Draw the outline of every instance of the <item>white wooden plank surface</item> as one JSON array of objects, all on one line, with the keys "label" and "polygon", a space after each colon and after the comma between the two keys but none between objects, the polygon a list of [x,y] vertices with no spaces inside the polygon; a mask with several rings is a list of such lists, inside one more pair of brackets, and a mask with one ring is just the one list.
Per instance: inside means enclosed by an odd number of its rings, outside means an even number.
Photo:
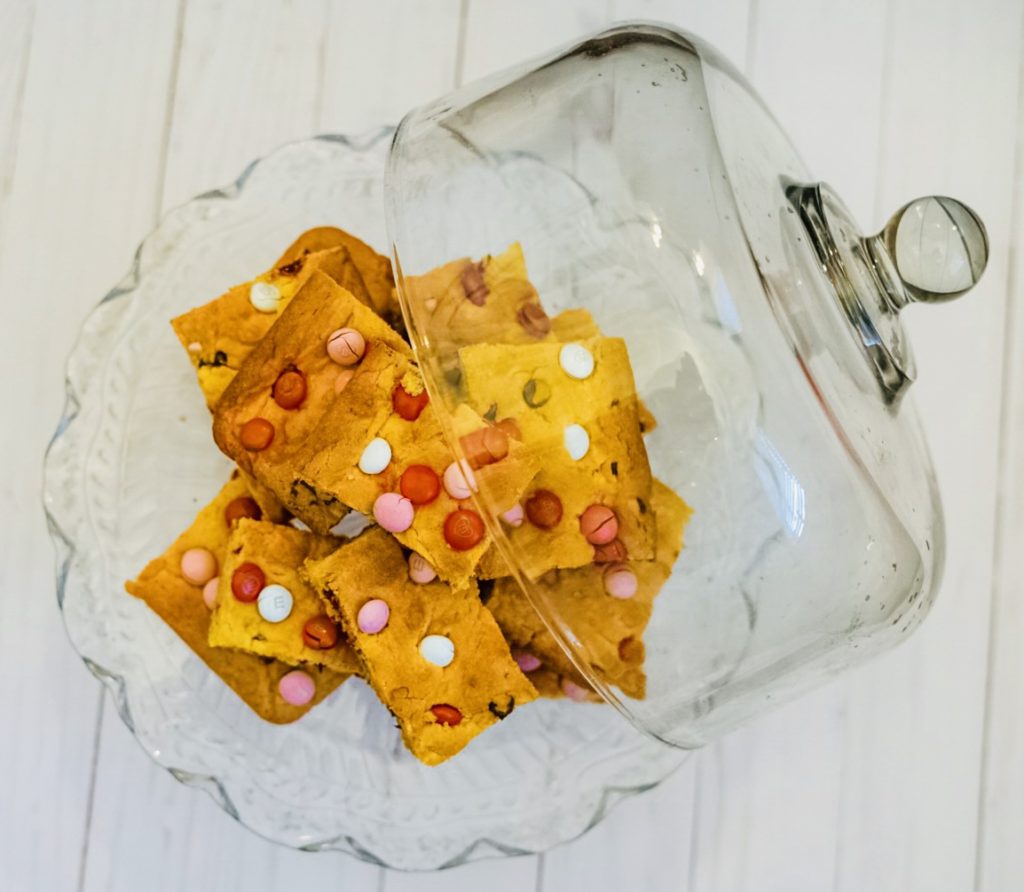
[{"label": "white wooden plank surface", "polygon": [[1012,181],[1023,7],[1013,0],[967,6],[898,0],[890,8],[881,161],[875,225],[912,196],[937,191],[960,197],[983,215],[992,239],[987,278],[970,296],[945,307],[915,307],[905,315],[921,373],[914,390],[931,444],[946,509],[948,552],[945,580],[933,613],[914,640],[851,678],[841,836],[847,841],[836,873],[840,890],[969,889],[974,881],[976,852],[972,826],[977,815],[995,505],[998,489],[997,452],[1007,265],[1010,244]]},{"label": "white wooden plank surface", "polygon": [[[959,306],[920,309],[909,315],[922,378],[914,387],[929,433],[948,510],[950,550],[946,581],[934,614],[907,647],[707,748],[658,790],[622,805],[588,837],[539,858],[480,864],[434,876],[401,875],[335,856],[309,856],[272,847],[232,823],[206,797],[178,785],[144,758],[109,708],[104,711],[98,760],[92,765],[99,692],[65,643],[51,598],[50,552],[38,513],[38,471],[9,475],[0,489],[16,515],[37,521],[6,525],[0,540],[0,697],[6,726],[33,732],[0,735],[0,763],[17,766],[0,784],[0,857],[6,889],[92,889],[277,888],[282,887],[409,890],[611,888],[731,890],[1009,890],[1021,887],[1024,859],[1016,842],[1024,831],[1024,729],[1020,680],[1024,623],[1012,561],[1024,531],[1019,495],[1024,479],[1024,330],[1018,257],[1014,313],[1007,313],[1014,147],[1018,132],[1022,8],[1017,0],[984,0],[969,7],[951,0],[888,0],[766,3],[627,0],[497,3],[473,0],[430,3],[190,1],[179,23],[177,3],[39,1],[9,0],[0,37],[0,294],[31,281],[32,301],[6,299],[2,370],[28,387],[11,391],[19,436],[0,439],[4,468],[35,469],[59,408],[59,367],[81,316],[127,265],[131,250],[163,208],[234,177],[251,158],[282,142],[325,129],[358,131],[396,118],[412,104],[613,20],[634,16],[672,21],[706,36],[746,69],[816,172],[836,186],[866,227],[878,227],[899,204],[920,192],[949,192],[973,204],[989,225],[994,254],[985,283]],[[1006,380],[1001,469],[997,462],[1002,381]],[[992,673],[986,738],[983,706],[987,670]],[[991,618],[993,540],[1000,544]],[[1003,375],[1004,322],[1012,358]],[[1020,244],[1024,213],[1018,210],[1013,231]]]},{"label": "white wooden plank surface", "polygon": [[[9,383],[2,449],[5,523],[0,542],[0,587],[4,603],[0,625],[0,701],[3,705],[0,763],[8,766],[0,783],[0,884],[16,892],[76,887],[86,830],[99,694],[98,686],[68,646],[53,598],[53,552],[47,540],[40,502],[40,456],[59,417],[63,402],[62,367],[83,316],[127,267],[140,233],[153,224],[152,183],[162,140],[162,109],[173,37],[173,12],[156,11],[132,22],[128,3],[106,0],[69,7],[40,0],[35,11],[21,101],[10,93],[6,74],[0,113],[13,127],[3,135],[4,178],[14,173],[4,197],[4,225],[0,264],[5,324],[0,331],[0,368]],[[7,3],[1,38],[5,69],[16,71],[26,60],[30,4]],[[83,233],[99,233],[102,239],[83,238]]]},{"label": "white wooden plank surface", "polygon": [[1024,423],[1024,255],[1021,249],[1021,235],[1024,231],[1024,94],[1019,89],[1013,223],[1010,232],[1015,234],[1006,284],[1011,301],[1006,320],[1006,347],[1003,381],[1002,431],[993,596],[989,635],[989,686],[987,700],[986,733],[978,832],[977,892],[998,892],[1018,886],[1024,874],[1024,847],[1017,844],[1024,824],[1024,686],[1024,604],[1019,567],[1020,548],[1024,540]]}]

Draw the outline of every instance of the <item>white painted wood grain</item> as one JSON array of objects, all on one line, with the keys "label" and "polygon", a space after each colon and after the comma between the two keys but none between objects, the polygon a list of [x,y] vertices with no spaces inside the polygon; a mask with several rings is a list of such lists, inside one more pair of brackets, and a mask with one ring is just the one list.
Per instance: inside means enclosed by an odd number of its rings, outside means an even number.
[{"label": "white painted wood grain", "polygon": [[324,73],[317,126],[317,131],[356,134],[384,124],[397,124],[407,111],[442,95],[454,86],[457,66],[460,11],[460,0],[436,0],[428,4],[411,4],[403,0],[379,0],[373,3],[357,2],[328,3]]},{"label": "white painted wood grain", "polygon": [[973,825],[977,814],[996,494],[999,488],[997,453],[1002,361],[1022,14],[1019,2],[992,0],[972,5],[892,0],[888,21],[887,62],[876,227],[900,204],[919,194],[946,193],[970,203],[985,219],[993,242],[987,277],[971,295],[944,307],[911,307],[905,314],[921,373],[913,389],[931,445],[946,510],[948,553],[945,579],[931,616],[907,645],[850,678],[848,742],[840,833],[845,843],[837,869],[837,890],[968,890],[974,881],[976,852]]},{"label": "white painted wood grain", "polygon": [[[53,588],[53,556],[41,512],[41,455],[62,411],[62,364],[86,312],[127,267],[140,231],[152,223],[152,180],[162,138],[162,107],[173,37],[173,9],[133,21],[129,3],[106,0],[66,8],[41,0],[35,11],[22,99],[12,107],[0,102],[13,130],[4,135],[5,177],[12,174],[4,201],[5,224],[0,252],[0,293],[4,294],[4,324],[0,331],[0,373],[18,386],[6,388],[7,419],[2,440],[4,527],[0,542],[0,701],[3,705],[0,762],[7,767],[0,782],[0,861],[3,887],[18,892],[75,888],[84,840],[100,688],[69,647],[59,619]],[[7,3],[1,40],[5,66],[24,63],[27,4]],[[82,238],[86,232],[103,234],[102,239]]]},{"label": "white painted wood grain", "polygon": [[[983,755],[982,792],[979,813],[976,892],[994,892],[1019,886],[1024,873],[1024,847],[1018,844],[1024,833],[1024,638],[1024,588],[1020,580],[1020,552],[1024,539],[1024,251],[1020,250],[1024,242],[1024,90],[1019,90],[1015,181],[1013,189],[1015,203],[1011,229],[1011,264],[1006,282],[1010,304],[1006,319],[1006,348],[1003,382],[1002,429],[993,597],[989,634],[989,666],[985,749]],[[1024,67],[1020,83],[1024,88]]]}]

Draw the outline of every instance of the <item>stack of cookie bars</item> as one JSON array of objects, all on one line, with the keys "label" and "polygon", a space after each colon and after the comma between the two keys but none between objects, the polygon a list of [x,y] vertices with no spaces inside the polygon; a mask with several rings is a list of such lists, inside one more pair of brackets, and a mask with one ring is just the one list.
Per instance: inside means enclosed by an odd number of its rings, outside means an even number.
[{"label": "stack of cookie bars", "polygon": [[[432,405],[403,329],[389,262],[362,241],[338,229],[323,226],[300,235],[269,271],[172,321],[213,416],[213,440],[238,468],[186,531],[125,587],[144,601],[260,716],[277,724],[297,720],[352,675],[364,677],[396,719],[407,748],[424,763],[435,766],[536,696],[599,701],[526,599],[479,512],[484,510],[501,526],[522,577],[542,592],[577,636],[587,642],[591,666],[603,682],[636,699],[645,695],[643,634],[656,597],[681,550],[689,506],[651,475],[643,438],[656,422],[637,397],[625,343],[603,335],[582,308],[549,317],[529,280],[519,245],[478,261],[458,260],[406,281],[424,338],[438,358],[452,404],[444,419]],[[457,439],[462,457],[455,463],[445,437]]]}]

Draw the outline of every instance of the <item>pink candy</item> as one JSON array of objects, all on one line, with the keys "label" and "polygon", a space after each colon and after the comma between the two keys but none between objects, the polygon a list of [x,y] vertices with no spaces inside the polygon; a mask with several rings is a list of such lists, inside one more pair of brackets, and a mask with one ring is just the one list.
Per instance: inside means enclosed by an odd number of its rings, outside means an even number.
[{"label": "pink candy", "polygon": [[181,575],[189,582],[198,586],[203,586],[217,575],[217,561],[213,554],[205,548],[192,548],[184,552],[181,558],[180,565]]},{"label": "pink candy", "polygon": [[397,533],[404,532],[412,525],[414,514],[414,509],[411,501],[397,493],[384,493],[375,500],[373,507],[373,515],[378,524],[388,532]]},{"label": "pink candy", "polygon": [[359,331],[351,328],[342,328],[335,331],[328,337],[326,349],[329,356],[335,363],[344,366],[354,365],[360,361],[366,350],[366,344],[365,339]]},{"label": "pink candy", "polygon": [[421,556],[417,553],[413,552],[409,554],[408,565],[408,574],[411,581],[418,584],[426,584],[436,579],[437,574],[433,567]]},{"label": "pink candy", "polygon": [[567,678],[563,678],[561,684],[563,692],[568,698],[576,702],[585,702],[588,698],[588,691]]},{"label": "pink candy", "polygon": [[315,694],[315,683],[311,676],[302,670],[294,670],[286,674],[280,679],[278,687],[280,695],[284,701],[291,705],[298,706],[304,706],[312,700]]},{"label": "pink candy", "polygon": [[522,672],[527,673],[534,671],[542,665],[541,660],[531,653],[521,650],[513,650],[512,656]]},{"label": "pink candy", "polygon": [[467,499],[477,488],[474,473],[464,458],[457,463],[451,463],[446,469],[443,476],[443,484],[446,491],[452,498],[458,500]]},{"label": "pink candy", "polygon": [[373,599],[364,603],[357,614],[357,623],[359,630],[367,634],[377,634],[387,626],[390,614],[390,609],[387,603],[380,599]]},{"label": "pink candy", "polygon": [[629,567],[621,563],[609,564],[604,573],[604,589],[610,596],[621,599],[630,599],[637,593],[638,583],[636,575]]},{"label": "pink candy", "polygon": [[500,515],[502,521],[514,528],[521,526],[524,520],[524,510],[521,504],[517,504]]},{"label": "pink candy", "polygon": [[218,592],[219,580],[216,576],[207,582],[203,588],[202,595],[204,602],[209,609],[213,611],[216,601]]}]

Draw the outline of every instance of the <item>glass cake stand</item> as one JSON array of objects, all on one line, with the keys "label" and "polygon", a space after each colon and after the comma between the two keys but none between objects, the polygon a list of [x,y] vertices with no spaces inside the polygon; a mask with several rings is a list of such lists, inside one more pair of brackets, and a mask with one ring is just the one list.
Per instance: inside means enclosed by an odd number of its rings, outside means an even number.
[{"label": "glass cake stand", "polygon": [[382,175],[393,129],[387,127],[359,138],[328,136],[291,144],[250,165],[232,186],[204,194],[169,213],[140,247],[131,270],[89,316],[67,364],[67,405],[46,456],[44,500],[57,555],[57,593],[70,639],[91,671],[108,687],[121,717],[151,758],[182,782],[205,790],[237,821],[274,842],[302,849],[346,851],[364,860],[401,869],[437,869],[487,857],[538,852],[578,836],[599,821],[615,802],[659,784],[687,755],[640,734],[610,706],[550,701],[532,703],[472,743],[462,754],[437,768],[424,767],[405,751],[389,714],[363,682],[354,678],[314,711],[293,725],[275,726],[254,715],[144,603],[127,595],[122,585],[174,539],[226,479],[231,468],[211,439],[209,415],[168,319],[265,269],[298,232],[316,225],[338,225],[385,249]]}]

